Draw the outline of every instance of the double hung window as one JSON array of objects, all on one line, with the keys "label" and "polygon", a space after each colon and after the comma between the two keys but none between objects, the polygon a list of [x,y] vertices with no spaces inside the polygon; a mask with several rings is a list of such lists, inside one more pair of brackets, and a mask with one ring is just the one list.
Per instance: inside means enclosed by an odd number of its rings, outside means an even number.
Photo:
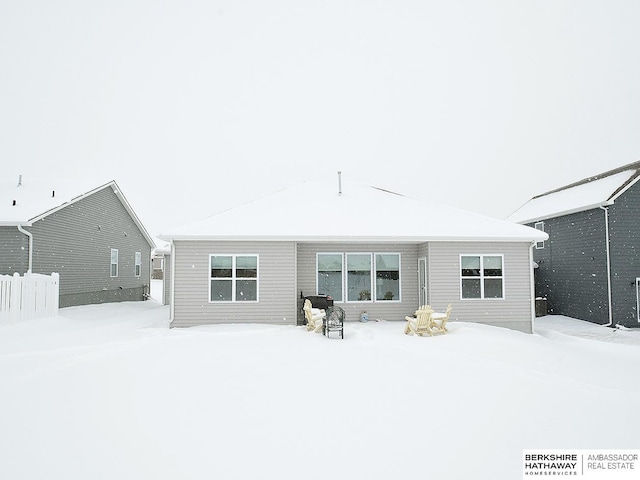
[{"label": "double hung window", "polygon": [[210,302],[254,302],[258,301],[258,255],[210,255]]},{"label": "double hung window", "polygon": [[400,301],[400,254],[394,253],[317,253],[317,293],[321,295],[329,295],[337,302],[367,302]]},{"label": "double hung window", "polygon": [[111,249],[110,259],[110,276],[113,277],[118,277],[118,249]]},{"label": "double hung window", "polygon": [[[544,232],[545,230],[545,225],[543,221],[542,221],[534,223],[534,229]],[[536,242],[535,247],[537,249],[543,249],[545,245],[545,241],[540,241]]]},{"label": "double hung window", "polygon": [[134,258],[135,262],[134,269],[134,273],[136,277],[140,277],[141,273],[142,258],[141,253],[141,252],[135,252]]},{"label": "double hung window", "polygon": [[339,253],[327,253],[325,254],[318,254],[317,259],[317,288],[318,294],[331,296],[337,302],[342,302],[343,298],[342,294],[343,288],[343,254]]},{"label": "double hung window", "polygon": [[461,299],[504,299],[503,255],[460,255],[461,277]]}]

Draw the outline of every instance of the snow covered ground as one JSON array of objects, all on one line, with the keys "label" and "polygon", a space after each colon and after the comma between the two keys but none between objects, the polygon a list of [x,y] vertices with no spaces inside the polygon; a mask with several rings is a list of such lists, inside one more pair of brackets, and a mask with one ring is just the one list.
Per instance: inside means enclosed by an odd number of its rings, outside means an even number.
[{"label": "snow covered ground", "polygon": [[537,320],[535,335],[475,324],[451,322],[449,335],[431,338],[404,336],[402,322],[347,323],[344,340],[326,338],[294,326],[223,325],[182,329],[168,329],[168,309],[153,301],[65,308],[56,317],[0,326],[0,474],[5,479],[296,479],[344,478],[349,479],[477,479],[510,480],[522,477],[522,449],[627,449],[639,447],[640,417],[633,412],[640,403],[640,331],[614,330],[563,317],[549,316]]}]

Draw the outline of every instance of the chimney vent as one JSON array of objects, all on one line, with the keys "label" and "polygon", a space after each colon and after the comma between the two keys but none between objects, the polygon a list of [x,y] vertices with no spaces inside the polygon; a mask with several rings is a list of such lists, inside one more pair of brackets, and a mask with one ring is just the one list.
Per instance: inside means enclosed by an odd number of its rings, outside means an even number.
[{"label": "chimney vent", "polygon": [[22,175],[19,175],[18,184],[17,186],[19,187],[22,186]]},{"label": "chimney vent", "polygon": [[339,191],[338,193],[340,197],[342,194],[342,186],[341,175],[341,171],[338,171],[338,180]]}]

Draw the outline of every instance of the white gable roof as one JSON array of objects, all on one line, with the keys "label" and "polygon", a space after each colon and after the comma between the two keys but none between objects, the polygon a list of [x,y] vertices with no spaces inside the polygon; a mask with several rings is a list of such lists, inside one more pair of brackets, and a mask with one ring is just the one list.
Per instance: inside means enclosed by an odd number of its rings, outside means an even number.
[{"label": "white gable roof", "polygon": [[309,181],[260,199],[159,235],[161,239],[244,240],[346,241],[381,241],[412,242],[435,240],[468,241],[541,241],[547,238],[546,234],[524,226],[451,208],[435,203],[421,201],[374,187],[346,182],[340,196],[336,182]]},{"label": "white gable roof", "polygon": [[640,162],[636,162],[572,184],[534,197],[507,218],[507,220],[523,224],[531,223],[536,221],[588,210],[611,204],[620,195],[639,179]]},{"label": "white gable roof", "polygon": [[105,188],[111,188],[119,199],[140,230],[151,247],[155,246],[154,242],[122,193],[115,181],[103,183],[85,179],[24,177],[20,182],[17,178],[0,178],[0,226],[30,226],[35,222],[61,209]]}]

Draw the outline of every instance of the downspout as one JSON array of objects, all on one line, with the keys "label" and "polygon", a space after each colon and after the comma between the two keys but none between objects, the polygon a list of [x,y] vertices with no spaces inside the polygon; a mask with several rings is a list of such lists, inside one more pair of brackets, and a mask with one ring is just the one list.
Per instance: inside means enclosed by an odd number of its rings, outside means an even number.
[{"label": "downspout", "polygon": [[17,225],[17,227],[18,231],[22,233],[28,237],[29,241],[28,264],[28,272],[31,273],[32,271],[33,249],[33,234],[23,229],[22,225]]},{"label": "downspout", "polygon": [[608,208],[600,204],[600,209],[604,210],[605,228],[606,254],[607,266],[608,309],[609,321],[603,326],[610,326],[613,324],[612,303],[611,271],[610,243],[609,238],[609,221]]},{"label": "downspout", "polygon": [[170,268],[171,272],[170,285],[169,299],[170,303],[169,312],[169,324],[174,320],[175,310],[175,244],[173,238],[170,243]]},{"label": "downspout", "polygon": [[531,333],[535,333],[534,327],[535,323],[536,313],[535,283],[534,270],[533,249],[536,242],[531,242],[529,250],[530,270],[530,298],[532,299],[531,304]]}]

